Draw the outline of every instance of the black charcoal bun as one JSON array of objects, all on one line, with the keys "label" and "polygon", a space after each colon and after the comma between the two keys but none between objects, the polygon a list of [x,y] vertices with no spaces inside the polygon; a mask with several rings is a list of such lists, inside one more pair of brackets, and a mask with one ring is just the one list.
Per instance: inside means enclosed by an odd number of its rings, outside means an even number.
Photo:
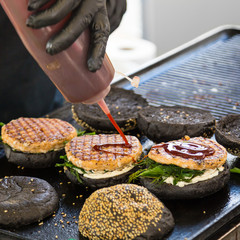
[{"label": "black charcoal bun", "polygon": [[230,114],[223,117],[217,122],[216,127],[215,137],[217,141],[227,149],[227,151],[234,155],[236,155],[240,157],[240,114]]},{"label": "black charcoal bun", "polygon": [[8,160],[8,162],[24,167],[29,168],[46,168],[51,167],[55,165],[56,161],[58,161],[60,156],[65,154],[64,153],[64,149],[56,151],[52,151],[45,153],[27,153],[14,150],[8,145],[4,143],[4,148],[5,154]]},{"label": "black charcoal bun", "polygon": [[213,194],[220,190],[225,186],[226,186],[230,178],[230,173],[229,168],[226,163],[224,166],[224,170],[220,172],[219,173],[218,175],[210,179],[191,184],[181,187],[174,185],[165,183],[159,184],[161,183],[153,183],[153,179],[147,178],[141,178],[140,180],[141,184],[154,194],[161,199],[189,199],[202,198],[209,195]]},{"label": "black charcoal bun", "polygon": [[165,207],[163,203],[145,188],[134,184],[121,184],[110,187],[101,189],[94,192],[90,196],[85,202],[79,216],[79,230],[82,236],[92,239],[103,239],[107,240],[116,239],[133,239],[137,240],[150,239],[161,239],[173,229],[174,225],[174,220],[170,211]]},{"label": "black charcoal bun", "polygon": [[[124,132],[132,130],[136,128],[137,116],[138,111],[149,104],[147,102],[141,95],[136,94],[131,90],[127,90],[120,88],[112,87],[108,95],[106,96],[105,101],[113,117],[119,126]],[[82,127],[87,130],[104,133],[111,132],[117,132],[113,126],[110,121],[97,104],[88,105],[79,103],[72,106],[73,117],[77,122]]]},{"label": "black charcoal bun", "polygon": [[128,171],[128,172],[112,177],[107,178],[95,179],[85,177],[81,174],[79,174],[80,180],[81,178],[82,183],[80,183],[75,175],[71,173],[71,171],[66,167],[64,168],[64,172],[70,181],[74,183],[75,184],[82,184],[89,187],[93,189],[95,189],[112,186],[118,184],[123,183],[127,183],[130,175],[138,170],[138,168],[136,165],[135,167]]},{"label": "black charcoal bun", "polygon": [[12,227],[16,228],[25,225],[33,223],[41,220],[51,215],[58,207],[59,198],[55,190],[49,183],[44,180],[38,178],[22,176],[12,176],[10,177],[6,177],[0,180],[0,225],[3,225],[7,227]]},{"label": "black charcoal bun", "polygon": [[215,128],[215,119],[210,112],[201,109],[179,106],[162,106],[156,107],[152,106],[148,106],[143,109],[138,113],[137,124],[139,129],[151,140],[156,142],[169,141],[173,140],[180,139],[186,135],[193,137],[203,136],[204,137],[210,137],[213,135]]}]

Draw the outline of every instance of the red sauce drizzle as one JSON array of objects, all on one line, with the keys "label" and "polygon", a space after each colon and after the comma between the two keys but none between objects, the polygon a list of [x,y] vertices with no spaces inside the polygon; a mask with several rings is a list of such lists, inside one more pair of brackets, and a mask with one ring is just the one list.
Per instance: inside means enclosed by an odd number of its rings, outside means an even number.
[{"label": "red sauce drizzle", "polygon": [[107,116],[113,125],[119,133],[123,139],[125,143],[125,145],[123,146],[127,147],[131,147],[131,143],[130,145],[126,137],[116,122],[110,113],[108,113]]},{"label": "red sauce drizzle", "polygon": [[124,144],[126,143],[110,143],[112,144],[108,143],[110,144],[98,144],[93,146],[93,149],[96,151],[101,151],[106,153],[110,153],[118,155],[128,156],[130,154],[121,153],[117,152],[113,152],[102,149],[105,147],[109,147],[113,146],[114,147],[119,146],[123,148],[125,147],[126,148],[130,148],[133,146],[129,144],[129,145]]},{"label": "red sauce drizzle", "polygon": [[171,143],[166,143],[154,146],[151,148],[159,148],[163,147],[166,152],[170,154],[175,156],[179,156],[183,158],[190,158],[202,160],[203,159],[207,156],[213,155],[215,151],[213,148],[203,145],[191,142],[169,142]]}]

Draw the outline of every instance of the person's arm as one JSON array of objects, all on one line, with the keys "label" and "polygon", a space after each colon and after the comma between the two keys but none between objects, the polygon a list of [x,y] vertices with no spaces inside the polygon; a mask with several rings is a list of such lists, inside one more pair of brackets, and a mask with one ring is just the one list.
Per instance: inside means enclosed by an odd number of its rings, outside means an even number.
[{"label": "person's arm", "polygon": [[110,32],[114,31],[120,24],[122,17],[126,10],[126,0],[58,0],[53,4],[43,10],[40,10],[42,6],[51,1],[52,0],[29,0],[28,7],[30,11],[37,11],[29,17],[26,24],[30,27],[35,28],[39,28],[58,23],[60,21],[70,13],[71,13],[70,18],[62,29],[47,42],[46,50],[49,54],[53,55],[62,51],[70,46],[80,35],[88,26],[91,33],[91,38],[88,62],[87,63],[89,70],[93,72],[97,70],[101,67],[105,52],[106,46]]}]

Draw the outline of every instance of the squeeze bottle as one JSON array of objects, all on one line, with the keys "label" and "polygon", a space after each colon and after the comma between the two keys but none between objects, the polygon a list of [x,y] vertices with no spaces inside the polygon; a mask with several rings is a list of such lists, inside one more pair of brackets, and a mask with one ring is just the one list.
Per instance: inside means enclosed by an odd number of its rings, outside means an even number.
[{"label": "squeeze bottle", "polygon": [[110,84],[114,75],[114,69],[107,55],[105,55],[101,69],[100,69],[94,73],[90,72],[87,67],[87,55],[90,39],[90,34],[87,28],[76,41],[67,49],[57,54],[52,56],[46,53],[45,47],[48,40],[55,33],[64,25],[65,19],[54,25],[38,29],[33,29],[26,26],[26,20],[32,12],[27,11],[28,0],[0,0],[1,5],[12,23],[25,46],[46,74],[59,90],[67,101],[73,103],[81,103],[79,102],[90,104],[98,102],[106,96],[110,89]]}]

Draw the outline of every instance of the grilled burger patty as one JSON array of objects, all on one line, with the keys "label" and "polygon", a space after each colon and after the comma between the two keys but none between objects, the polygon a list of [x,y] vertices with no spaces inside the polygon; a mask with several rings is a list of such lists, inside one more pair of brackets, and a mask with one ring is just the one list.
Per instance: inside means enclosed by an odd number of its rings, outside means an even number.
[{"label": "grilled burger patty", "polygon": [[202,145],[203,147],[207,146],[213,149],[214,151],[213,155],[206,156],[202,159],[190,158],[192,157],[184,158],[182,157],[177,155],[173,155],[170,153],[166,152],[164,148],[162,147],[152,148],[149,153],[148,156],[153,160],[159,163],[164,164],[172,164],[183,168],[194,169],[194,170],[213,169],[219,167],[221,167],[226,161],[227,157],[227,153],[226,149],[215,141],[211,139],[200,137],[197,137],[193,138],[188,139],[190,140],[183,139],[175,141],[167,142],[170,143],[190,143]]},{"label": "grilled burger patty", "polygon": [[73,137],[77,136],[76,129],[69,123],[59,119],[39,118],[24,118],[22,117],[12,121],[2,127],[2,141],[13,149],[19,151],[29,153],[45,153],[49,151],[63,149],[66,141],[70,141]]},{"label": "grilled burger patty", "polygon": [[[122,168],[130,163],[134,162],[138,159],[142,152],[142,146],[139,140],[134,136],[125,136],[132,147],[128,147],[124,146],[124,142],[121,136],[117,134],[102,134],[100,135],[86,135],[79,137],[73,138],[70,142],[66,144],[65,150],[67,155],[68,160],[72,162],[76,166],[85,170],[95,170],[102,171],[106,170],[111,171]],[[93,146],[99,146],[100,150],[95,150]]]}]

